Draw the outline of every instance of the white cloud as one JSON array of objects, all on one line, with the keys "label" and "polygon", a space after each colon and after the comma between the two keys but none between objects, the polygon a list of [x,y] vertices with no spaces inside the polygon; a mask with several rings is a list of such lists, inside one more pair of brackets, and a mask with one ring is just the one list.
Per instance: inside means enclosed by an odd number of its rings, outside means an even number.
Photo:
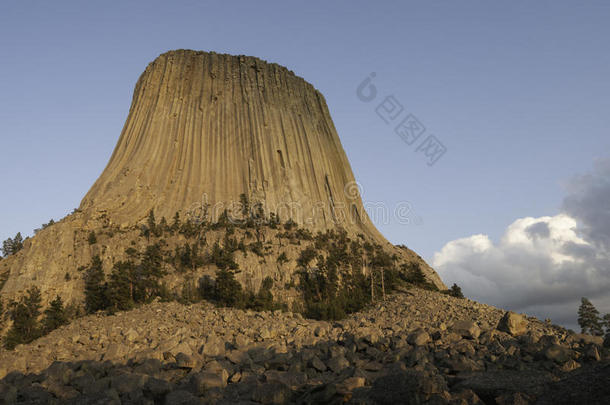
[{"label": "white cloud", "polygon": [[518,219],[508,226],[499,242],[493,243],[487,235],[479,234],[449,242],[433,258],[433,265],[447,284],[456,283],[462,287],[466,295],[479,301],[545,318],[549,317],[555,322],[577,329],[576,314],[581,296],[589,297],[601,312],[610,312],[610,255],[608,249],[610,238],[610,164],[597,162],[594,173],[576,178],[569,183],[569,193],[564,202],[562,214],[537,218],[529,217]]}]

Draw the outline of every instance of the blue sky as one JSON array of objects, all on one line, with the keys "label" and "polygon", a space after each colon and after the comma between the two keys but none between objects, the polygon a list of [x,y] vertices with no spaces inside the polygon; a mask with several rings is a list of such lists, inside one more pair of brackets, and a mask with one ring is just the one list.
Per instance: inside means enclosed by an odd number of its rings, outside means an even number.
[{"label": "blue sky", "polygon": [[[58,219],[72,211],[102,171],[117,140],[128,111],[135,82],[148,63],[166,50],[182,48],[251,55],[282,64],[310,82],[325,95],[340,138],[367,199],[393,205],[407,200],[421,221],[416,224],[379,224],[380,229],[393,243],[404,243],[429,260],[449,241],[481,233],[497,241],[516,218],[559,214],[566,191],[564,186],[575,174],[590,172],[596,159],[606,158],[610,149],[610,79],[610,2],[523,1],[499,2],[412,1],[204,2],[187,1],[73,2],[4,1],[0,5],[0,170],[2,181],[0,204],[0,240],[20,232],[27,234],[51,218]],[[381,96],[392,95],[448,148],[446,154],[432,167],[375,114],[375,103],[364,103],[356,97],[356,87],[370,72],[376,72],[375,84]]]}]

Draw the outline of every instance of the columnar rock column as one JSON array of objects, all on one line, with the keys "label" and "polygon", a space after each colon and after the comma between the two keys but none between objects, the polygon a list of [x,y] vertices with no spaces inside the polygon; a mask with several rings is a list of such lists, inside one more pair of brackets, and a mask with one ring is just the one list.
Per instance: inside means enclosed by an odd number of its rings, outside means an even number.
[{"label": "columnar rock column", "polygon": [[251,57],[179,50],[163,54],[150,64],[137,82],[129,115],[115,150],[106,169],[83,200],[80,208],[85,212],[105,211],[114,223],[132,224],[146,216],[149,210],[169,218],[176,212],[200,207],[203,202],[211,206],[211,215],[216,216],[240,200],[240,194],[246,194],[251,202],[261,202],[266,210],[278,213],[283,220],[289,217],[313,230],[327,229],[339,225],[354,233],[365,233],[378,239],[382,237],[371,223],[363,207],[353,174],[322,95],[311,85],[284,67]]}]

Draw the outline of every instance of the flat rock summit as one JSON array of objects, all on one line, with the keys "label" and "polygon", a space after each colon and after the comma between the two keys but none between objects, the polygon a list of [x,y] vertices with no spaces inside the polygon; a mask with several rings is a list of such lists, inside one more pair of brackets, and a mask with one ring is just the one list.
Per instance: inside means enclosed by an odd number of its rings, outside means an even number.
[{"label": "flat rock summit", "polygon": [[266,209],[305,225],[312,230],[322,230],[340,225],[356,233],[361,232],[381,237],[368,218],[359,196],[352,171],[335,129],[323,96],[313,86],[284,67],[250,57],[187,51],[173,51],[162,55],[149,65],[137,82],[129,115],[118,143],[107,167],[83,200],[79,209],[87,213],[107,212],[109,219],[116,223],[128,225],[146,217],[152,208],[158,216],[170,218],[178,211],[183,211],[203,202],[211,205],[216,215],[239,200],[243,192],[253,201],[261,201]]},{"label": "flat rock summit", "polygon": [[610,404],[610,342],[598,336],[579,334],[551,323],[472,301],[455,285],[448,289],[433,268],[407,246],[391,244],[373,224],[321,92],[286,68],[254,57],[175,49],[157,57],[137,80],[128,117],[108,164],[72,215],[46,225],[0,260],[0,404],[445,404],[449,405]]}]

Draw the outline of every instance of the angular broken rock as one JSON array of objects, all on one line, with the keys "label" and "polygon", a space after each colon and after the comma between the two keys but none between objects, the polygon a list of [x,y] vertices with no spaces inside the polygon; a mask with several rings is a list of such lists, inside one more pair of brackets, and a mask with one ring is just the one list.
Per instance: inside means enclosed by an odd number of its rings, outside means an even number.
[{"label": "angular broken rock", "polygon": [[252,400],[264,404],[285,404],[290,402],[291,392],[289,387],[282,383],[277,381],[272,381],[259,385],[252,394]]},{"label": "angular broken rock", "polygon": [[226,387],[227,383],[228,376],[226,370],[223,370],[219,372],[203,371],[192,375],[190,382],[191,389],[199,395],[204,394],[208,389],[215,388],[222,388]]},{"label": "angular broken rock", "polygon": [[341,356],[338,356],[333,358],[328,361],[328,366],[333,372],[338,373],[339,373],[348,367],[349,367],[350,363],[349,362],[345,357]]},{"label": "angular broken rock", "polygon": [[500,320],[497,327],[498,330],[508,333],[513,336],[518,336],[526,333],[527,329],[528,322],[523,315],[517,314],[511,311],[507,311],[504,315]]},{"label": "angular broken rock", "polygon": [[476,324],[475,322],[468,320],[460,320],[462,321],[457,321],[453,323],[451,330],[455,333],[465,338],[470,339],[475,339],[479,337],[481,332],[480,328]]},{"label": "angular broken rock", "polygon": [[545,358],[560,364],[562,364],[570,360],[573,354],[571,350],[566,347],[559,345],[554,344],[546,348],[543,352]]},{"label": "angular broken rock", "polygon": [[355,389],[359,388],[364,387],[366,381],[364,377],[349,377],[336,385],[337,393],[344,395],[350,393]]},{"label": "angular broken rock", "polygon": [[431,339],[429,335],[429,334],[422,330],[417,330],[409,335],[407,339],[407,343],[417,346],[422,346],[428,343]]},{"label": "angular broken rock", "polygon": [[182,352],[179,352],[175,357],[175,359],[177,367],[187,369],[191,369],[196,367],[196,363],[195,359],[191,356]]}]

